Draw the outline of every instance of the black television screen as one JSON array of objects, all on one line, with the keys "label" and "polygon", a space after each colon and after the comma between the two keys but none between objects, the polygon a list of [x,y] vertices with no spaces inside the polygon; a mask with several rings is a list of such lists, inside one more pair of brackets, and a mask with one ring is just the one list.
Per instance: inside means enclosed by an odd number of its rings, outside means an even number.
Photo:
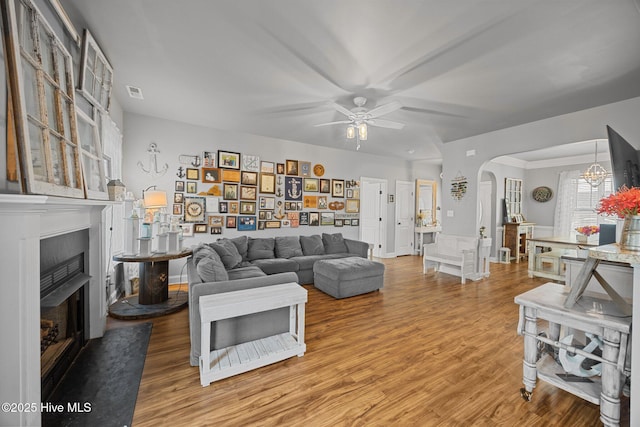
[{"label": "black television screen", "polygon": [[638,151],[611,127],[607,126],[608,137],[614,188],[616,190],[625,185],[628,187],[640,187],[640,177],[639,158]]}]

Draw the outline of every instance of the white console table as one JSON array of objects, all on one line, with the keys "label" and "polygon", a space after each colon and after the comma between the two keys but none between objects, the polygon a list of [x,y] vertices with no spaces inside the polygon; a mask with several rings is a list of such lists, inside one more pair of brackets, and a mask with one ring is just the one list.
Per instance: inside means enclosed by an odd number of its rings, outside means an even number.
[{"label": "white console table", "polygon": [[[296,283],[283,284],[203,296],[199,298],[201,323],[201,344],[202,354],[199,361],[200,374],[202,386],[207,386],[212,382],[245,372],[295,356],[301,357],[307,349],[304,340],[305,318],[305,304],[307,300],[307,290]],[[210,341],[211,322],[279,308],[290,306],[290,319],[289,332],[208,352]]]},{"label": "white console table", "polygon": [[431,242],[433,242],[436,234],[442,231],[442,228],[439,226],[416,226],[415,229],[415,233],[418,234],[418,238],[419,244],[418,243],[419,253],[421,257],[423,254],[424,234],[431,234],[432,238]]}]

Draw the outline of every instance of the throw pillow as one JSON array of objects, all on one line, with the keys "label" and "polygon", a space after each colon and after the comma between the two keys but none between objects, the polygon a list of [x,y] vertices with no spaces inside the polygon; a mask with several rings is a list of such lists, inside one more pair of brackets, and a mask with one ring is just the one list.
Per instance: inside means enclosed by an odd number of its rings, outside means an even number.
[{"label": "throw pillow", "polygon": [[341,233],[329,234],[323,232],[322,239],[326,254],[347,253],[349,252],[347,246]]},{"label": "throw pillow", "polygon": [[300,236],[300,242],[304,255],[324,255],[325,251],[322,239],[319,235],[314,235],[310,236]]},{"label": "throw pillow", "polygon": [[202,243],[193,249],[193,263],[197,268],[198,263],[205,258],[210,257],[214,257],[219,260],[220,259],[216,251],[212,247],[207,244]]},{"label": "throw pillow", "polygon": [[276,236],[275,239],[275,251],[278,258],[290,258],[303,255],[302,246],[301,248],[300,240],[298,236]]},{"label": "throw pillow", "polygon": [[249,240],[248,247],[247,259],[251,261],[259,259],[271,259],[275,258],[274,247],[275,249],[275,242],[274,238],[253,238]]},{"label": "throw pillow", "polygon": [[230,239],[229,239],[236,247],[244,262],[247,260],[248,246],[248,237],[245,235],[234,238]]},{"label": "throw pillow", "polygon": [[235,244],[227,239],[222,239],[210,245],[217,253],[222,261],[226,269],[229,270],[234,268],[238,266],[242,261],[242,257],[239,253]]},{"label": "throw pillow", "polygon": [[227,281],[229,277],[224,265],[218,256],[216,254],[216,258],[212,257],[208,257],[204,258],[198,263],[196,268],[199,276],[204,283],[210,282],[214,282]]}]

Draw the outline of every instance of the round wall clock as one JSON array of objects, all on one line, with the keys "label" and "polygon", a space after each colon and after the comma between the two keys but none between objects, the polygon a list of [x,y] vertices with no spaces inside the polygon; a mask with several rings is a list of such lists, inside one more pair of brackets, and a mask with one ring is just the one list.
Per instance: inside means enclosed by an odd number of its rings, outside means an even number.
[{"label": "round wall clock", "polygon": [[316,164],[313,169],[314,174],[319,177],[323,176],[325,172],[324,166],[320,164]]},{"label": "round wall clock", "polygon": [[532,192],[532,196],[535,201],[540,202],[546,202],[550,200],[553,196],[553,192],[552,189],[546,186],[542,186],[535,188]]}]

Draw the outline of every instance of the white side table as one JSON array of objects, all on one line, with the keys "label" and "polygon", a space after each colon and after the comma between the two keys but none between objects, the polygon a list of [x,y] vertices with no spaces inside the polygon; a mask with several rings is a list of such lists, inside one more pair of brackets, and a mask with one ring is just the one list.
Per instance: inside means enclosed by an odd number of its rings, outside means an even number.
[{"label": "white side table", "polygon": [[[307,349],[304,340],[305,316],[305,304],[307,300],[307,290],[296,283],[289,283],[279,285],[208,295],[200,297],[201,337],[200,375],[202,386],[207,386],[212,382],[245,372],[295,356],[301,357]],[[290,306],[290,326],[288,332],[240,344],[209,352],[211,322],[279,308]]]},{"label": "white side table", "polygon": [[439,226],[416,226],[415,231],[418,235],[419,242],[418,247],[420,256],[424,255],[423,254],[424,234],[432,234],[432,238],[431,242],[435,242],[435,236],[443,229]]},{"label": "white side table", "polygon": [[478,272],[480,277],[489,277],[490,273],[490,254],[492,243],[492,238],[479,238],[478,257]]}]

